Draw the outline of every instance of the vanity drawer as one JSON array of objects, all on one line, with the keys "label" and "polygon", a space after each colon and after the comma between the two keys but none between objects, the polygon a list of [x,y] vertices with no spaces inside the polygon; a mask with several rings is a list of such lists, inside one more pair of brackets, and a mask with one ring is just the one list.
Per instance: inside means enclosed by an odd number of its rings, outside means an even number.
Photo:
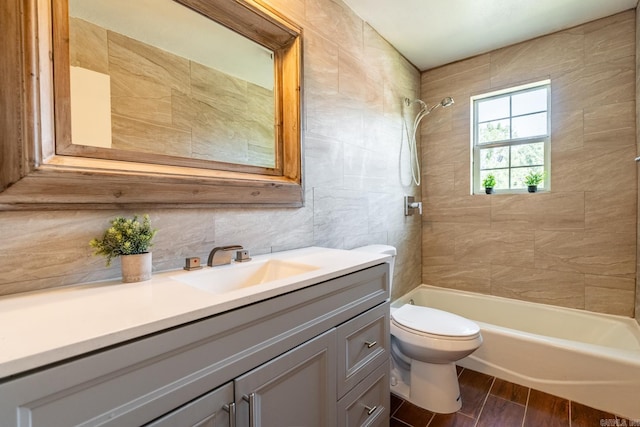
[{"label": "vanity drawer", "polygon": [[349,427],[364,426],[368,427],[379,426],[388,426],[390,414],[390,406],[389,377],[390,368],[388,359],[380,365],[363,381],[357,385],[338,402],[338,412],[339,416],[337,424],[338,427]]},{"label": "vanity drawer", "polygon": [[338,344],[338,397],[341,397],[373,371],[383,360],[388,360],[390,353],[390,324],[389,303],[386,302],[364,313],[341,325],[337,328]]}]

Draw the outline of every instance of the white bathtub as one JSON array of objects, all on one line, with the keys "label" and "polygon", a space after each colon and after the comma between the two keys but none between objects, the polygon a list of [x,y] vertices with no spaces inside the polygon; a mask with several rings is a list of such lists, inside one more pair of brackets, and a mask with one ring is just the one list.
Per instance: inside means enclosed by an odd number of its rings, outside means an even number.
[{"label": "white bathtub", "polygon": [[476,352],[459,362],[461,366],[568,399],[630,419],[640,419],[640,327],[634,319],[618,316],[607,315],[461,291],[452,290],[425,285],[421,285],[392,303],[396,306],[413,300],[415,304],[445,310],[476,321],[481,328],[484,343]]}]

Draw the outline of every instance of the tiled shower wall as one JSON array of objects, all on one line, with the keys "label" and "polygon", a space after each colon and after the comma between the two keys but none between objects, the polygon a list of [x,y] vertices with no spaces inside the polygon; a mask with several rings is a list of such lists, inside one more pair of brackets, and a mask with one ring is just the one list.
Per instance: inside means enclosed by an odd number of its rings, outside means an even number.
[{"label": "tiled shower wall", "polygon": [[[270,4],[304,27],[303,55],[304,59],[304,153],[305,207],[297,209],[149,209],[152,224],[159,229],[153,249],[155,270],[181,268],[187,255],[205,257],[215,245],[241,244],[255,254],[315,245],[342,248],[374,243],[387,243],[397,246],[399,253],[394,294],[398,295],[420,284],[421,225],[419,216],[405,217],[403,213],[403,195],[418,195],[419,190],[408,183],[406,168],[399,167],[400,147],[403,140],[403,99],[418,97],[420,81],[419,72],[365,23],[338,0],[269,0]],[[135,213],[123,210],[82,211],[0,212],[0,295],[103,279],[120,277],[118,261],[110,268],[104,267],[104,259],[91,256],[88,240],[101,234],[113,216]]]},{"label": "tiled shower wall", "polygon": [[[637,254],[640,254],[640,218],[638,218],[637,241],[637,249],[636,284],[636,290],[635,307],[636,319],[640,324],[640,256]],[[635,66],[636,74],[636,81],[635,79],[636,90],[635,94],[636,100],[640,98],[640,24],[638,19],[636,19],[635,35],[636,47],[635,53],[636,57],[636,62]],[[640,157],[640,109],[636,108],[636,137],[637,149],[636,154]],[[638,185],[640,189],[640,174],[637,174],[638,178]],[[640,200],[638,200],[638,206],[637,213],[640,209]],[[636,17],[638,13],[638,7],[636,7]]]},{"label": "tiled shower wall", "polygon": [[[537,302],[628,316],[634,316],[636,284],[636,217],[637,207],[635,91],[635,11],[631,10],[564,31],[518,44],[422,73],[421,80],[422,99],[433,104],[446,96],[453,96],[456,102],[451,108],[436,110],[424,120],[421,130],[423,167],[422,195],[424,204],[423,229],[422,279],[424,283]],[[551,193],[502,195],[470,195],[470,96],[543,79],[551,79]]]}]

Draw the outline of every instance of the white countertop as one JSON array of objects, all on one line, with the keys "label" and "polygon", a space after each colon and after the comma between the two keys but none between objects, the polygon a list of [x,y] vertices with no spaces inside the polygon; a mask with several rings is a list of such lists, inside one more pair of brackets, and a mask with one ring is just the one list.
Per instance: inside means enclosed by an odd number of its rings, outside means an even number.
[{"label": "white countertop", "polygon": [[[274,259],[295,261],[317,266],[317,270],[221,294],[212,293],[180,282],[177,277],[196,273],[180,270],[156,273],[150,281],[123,285],[120,280],[90,283],[38,292],[0,297],[0,379],[88,352],[256,302],[357,271],[388,260],[389,256],[379,254],[345,250],[312,247],[258,256],[254,260]],[[213,269],[229,268],[224,266]]]}]

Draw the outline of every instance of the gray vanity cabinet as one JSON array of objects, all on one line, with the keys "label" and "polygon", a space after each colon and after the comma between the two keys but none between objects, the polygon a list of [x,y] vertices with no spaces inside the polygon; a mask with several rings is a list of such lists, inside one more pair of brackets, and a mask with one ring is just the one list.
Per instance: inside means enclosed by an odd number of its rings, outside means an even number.
[{"label": "gray vanity cabinet", "polygon": [[[389,367],[388,363],[389,333],[388,304],[382,304],[237,378],[233,383],[222,387],[152,423],[147,427],[173,427],[182,426],[205,427],[221,427],[230,425],[240,427],[281,427],[285,426],[332,427],[337,423],[338,427],[373,426],[386,425],[389,417]],[[336,389],[341,399],[336,403]],[[235,385],[235,397],[230,389]],[[204,410],[205,401],[208,407]],[[228,419],[235,416],[234,421]],[[205,411],[199,412],[200,407]]]},{"label": "gray vanity cabinet", "polygon": [[237,427],[275,427],[294,426],[317,427],[335,427],[336,403],[335,399],[336,379],[335,373],[336,359],[336,340],[335,329],[320,336],[251,371],[235,380],[235,391],[237,411]]},{"label": "gray vanity cabinet", "polygon": [[[281,427],[285,426],[334,427],[339,419],[341,425],[381,425],[380,420],[388,420],[389,404],[388,362],[389,288],[388,265],[385,263],[236,309],[221,313],[64,361],[0,380],[0,426],[5,427],[136,426],[171,427],[220,427],[224,426],[251,427]],[[337,412],[339,407],[351,414],[349,419]]]},{"label": "gray vanity cabinet", "polygon": [[389,366],[390,348],[390,324],[388,304],[382,304],[338,326],[336,331],[338,340],[338,382],[337,395],[339,399],[337,411],[338,415],[337,427],[361,427],[388,426],[390,414]]},{"label": "gray vanity cabinet", "polygon": [[264,427],[302,426],[311,427],[334,427],[336,414],[335,392],[336,382],[334,373],[336,362],[336,348],[335,329],[321,335],[241,376],[235,380],[181,407],[144,427],[243,427],[247,426]]},{"label": "gray vanity cabinet", "polygon": [[235,416],[232,408],[234,396],[234,392],[233,382],[229,382],[197,399],[144,426],[145,427],[232,427],[231,417]]}]

